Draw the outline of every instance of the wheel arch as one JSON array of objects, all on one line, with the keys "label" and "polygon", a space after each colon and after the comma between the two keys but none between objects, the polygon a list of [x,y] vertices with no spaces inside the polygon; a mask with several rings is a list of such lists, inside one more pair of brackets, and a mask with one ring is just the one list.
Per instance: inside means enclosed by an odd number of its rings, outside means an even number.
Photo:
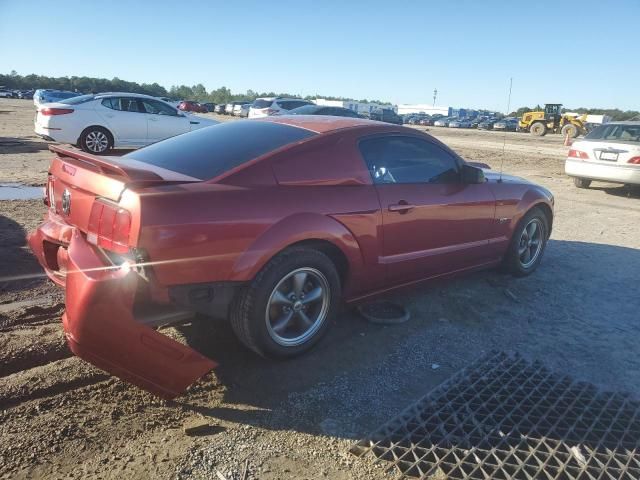
[{"label": "wheel arch", "polygon": [[342,223],[326,215],[311,213],[299,213],[283,219],[272,226],[258,238],[254,242],[247,250],[240,255],[231,272],[231,280],[246,281],[254,278],[269,260],[288,248],[299,246],[306,246],[320,251],[329,257],[335,264],[344,287],[349,280],[353,271],[362,268],[364,262],[361,250],[354,234],[347,229]]}]

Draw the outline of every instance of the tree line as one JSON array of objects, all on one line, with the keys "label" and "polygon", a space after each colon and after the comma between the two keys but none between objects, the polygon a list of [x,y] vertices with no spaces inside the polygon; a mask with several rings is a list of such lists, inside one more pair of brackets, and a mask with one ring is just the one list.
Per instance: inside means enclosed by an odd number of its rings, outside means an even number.
[{"label": "tree line", "polygon": [[[0,85],[5,88],[18,90],[39,89],[53,89],[75,91],[83,93],[116,92],[124,92],[145,94],[160,97],[168,97],[178,100],[192,100],[200,102],[226,103],[234,101],[244,101],[251,102],[259,97],[274,97],[279,96],[297,98],[302,98],[298,95],[281,92],[260,92],[248,89],[245,93],[232,93],[230,89],[224,86],[208,92],[201,83],[191,86],[184,85],[173,86],[168,90],[157,83],[150,84],[133,82],[122,80],[116,77],[112,79],[73,76],[67,77],[50,77],[36,74],[20,75],[13,71],[9,74],[0,74]],[[324,98],[331,100],[353,101],[353,99],[331,96],[310,95],[303,98],[309,100]],[[388,104],[390,103],[378,100],[370,100],[371,103]],[[367,98],[357,101],[367,103]]]}]

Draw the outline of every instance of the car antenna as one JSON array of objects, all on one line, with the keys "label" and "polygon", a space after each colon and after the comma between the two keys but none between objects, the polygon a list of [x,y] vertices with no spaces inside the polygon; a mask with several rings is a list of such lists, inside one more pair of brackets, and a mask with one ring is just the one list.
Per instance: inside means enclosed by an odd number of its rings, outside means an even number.
[{"label": "car antenna", "polygon": [[[507,133],[506,127],[503,133],[503,145],[501,162],[498,182],[502,182],[503,171],[503,167],[505,154],[506,139]],[[507,111],[507,116],[510,112],[510,108],[511,98],[513,79],[514,78],[510,77],[510,82],[508,98]]]}]

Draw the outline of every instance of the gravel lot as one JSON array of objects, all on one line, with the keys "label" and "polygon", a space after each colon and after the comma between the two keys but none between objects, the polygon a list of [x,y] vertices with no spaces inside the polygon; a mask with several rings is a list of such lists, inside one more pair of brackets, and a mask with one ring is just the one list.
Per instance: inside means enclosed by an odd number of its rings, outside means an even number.
[{"label": "gravel lot", "polygon": [[[350,310],[342,311],[325,340],[308,355],[290,362],[266,361],[242,349],[226,323],[197,322],[165,333],[184,340],[222,365],[176,401],[165,402],[108,376],[71,356],[64,344],[59,320],[64,296],[44,278],[24,242],[25,232],[37,226],[45,209],[39,200],[0,202],[0,478],[217,478],[218,471],[227,479],[254,478],[346,478],[382,479],[391,477],[369,459],[357,459],[348,453],[349,445],[483,353],[495,349],[521,352],[526,358],[539,359],[552,368],[609,389],[622,390],[640,397],[639,297],[637,292],[640,268],[640,193],[622,187],[597,183],[590,190],[577,190],[563,172],[565,148],[559,135],[536,138],[523,134],[507,133],[503,170],[534,180],[553,191],[557,200],[554,230],[541,267],[529,278],[517,279],[491,271],[416,289],[393,297],[408,306],[413,318],[406,324],[389,327],[368,324]],[[50,156],[46,144],[33,135],[33,102],[0,99],[0,181],[43,185]],[[428,131],[470,160],[486,162],[496,169],[502,164],[503,134],[431,127]],[[196,435],[184,432],[192,426],[202,427]]]}]

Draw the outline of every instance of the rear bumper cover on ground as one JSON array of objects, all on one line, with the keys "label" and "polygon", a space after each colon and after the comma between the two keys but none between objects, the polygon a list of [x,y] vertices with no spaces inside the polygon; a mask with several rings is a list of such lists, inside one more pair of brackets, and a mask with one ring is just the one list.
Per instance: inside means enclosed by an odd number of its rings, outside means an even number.
[{"label": "rear bumper cover on ground", "polygon": [[[66,310],[63,316],[63,327],[68,344],[73,353],[88,362],[122,379],[161,397],[169,399],[181,394],[192,383],[215,367],[216,363],[192,349],[161,334],[151,328],[136,321],[133,311],[137,283],[140,279],[136,271],[108,265],[94,247],[87,243],[80,232],[70,226],[55,228],[56,222],[51,218],[29,237],[29,244],[50,277],[66,287]],[[57,259],[65,265],[57,265],[66,275],[52,271],[46,260],[44,242],[55,242],[65,245],[64,236],[68,237],[68,247],[57,254]],[[50,237],[63,232],[63,237]]]}]

